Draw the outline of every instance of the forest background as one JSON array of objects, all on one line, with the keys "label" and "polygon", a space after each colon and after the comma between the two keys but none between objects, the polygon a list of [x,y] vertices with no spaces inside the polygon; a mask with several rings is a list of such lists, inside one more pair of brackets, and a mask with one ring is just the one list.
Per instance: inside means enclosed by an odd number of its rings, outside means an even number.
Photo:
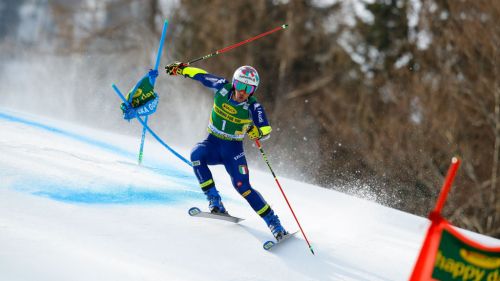
[{"label": "forest background", "polygon": [[[9,0],[0,2],[0,106],[12,107],[138,136],[140,128],[121,120],[118,101],[110,88],[111,82],[130,88],[152,65],[164,19],[170,20],[162,64],[194,59],[284,24],[290,28],[194,65],[229,79],[239,65],[252,65],[259,71],[262,81],[256,95],[265,108],[274,131],[264,146],[279,177],[287,176],[369,199],[397,209],[423,216],[433,207],[452,156],[459,155],[463,161],[443,215],[458,226],[500,239],[500,190],[499,186],[500,114],[499,48],[500,44],[500,2],[492,0],[467,1],[463,0],[263,0],[253,1],[83,0]],[[187,79],[167,76],[161,72],[156,91],[160,94],[160,106],[150,125],[174,144],[193,144],[204,137],[211,99],[206,90]],[[266,169],[256,149],[247,141],[247,152],[251,166]]]}]

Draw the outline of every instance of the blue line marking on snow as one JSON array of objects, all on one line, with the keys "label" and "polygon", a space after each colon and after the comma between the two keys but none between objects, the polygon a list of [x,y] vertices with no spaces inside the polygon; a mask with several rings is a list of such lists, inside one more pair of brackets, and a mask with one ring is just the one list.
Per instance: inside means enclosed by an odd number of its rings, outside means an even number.
[{"label": "blue line marking on snow", "polygon": [[156,190],[145,190],[134,188],[128,188],[124,190],[111,192],[101,191],[88,191],[76,190],[40,191],[32,193],[32,194],[53,199],[59,201],[70,203],[91,204],[166,204],[170,205],[184,201],[193,200],[205,200],[201,191],[197,193],[179,190],[166,190],[162,191]]},{"label": "blue line marking on snow", "polygon": [[[0,112],[0,118],[12,122],[16,122],[48,131],[74,139],[81,142],[89,144],[126,157],[131,158],[135,160],[136,156],[135,154],[124,149],[119,148],[110,144],[87,137],[70,132],[51,126],[47,125],[37,122],[17,117]],[[165,175],[169,175],[185,179],[194,180],[194,184],[197,185],[197,180],[193,175],[179,170],[174,167],[170,167],[162,163],[154,163],[154,165],[161,168],[151,168],[153,169],[161,174]]]},{"label": "blue line marking on snow", "polygon": [[115,153],[126,156],[135,157],[135,155],[130,152],[104,142],[99,141],[70,132],[40,123],[25,119],[17,117],[0,112],[0,118],[11,122],[15,122],[20,123],[48,131],[61,135],[66,136],[79,141],[96,146]]},{"label": "blue line marking on snow", "polygon": [[[72,203],[93,204],[173,204],[184,201],[197,200],[206,201],[205,197],[199,188],[196,178],[191,174],[164,163],[151,163],[141,166],[141,169],[148,169],[167,178],[176,185],[170,188],[152,189],[127,185],[125,186],[112,186],[114,183],[104,184],[97,186],[93,185],[91,189],[87,186],[82,186],[77,182],[68,182],[62,183],[56,180],[49,180],[30,173],[24,174],[17,173],[8,167],[0,170],[0,178],[5,177],[11,177],[15,175],[15,180],[9,184],[10,188],[59,201]],[[37,122],[0,112],[0,118],[7,121],[19,123],[44,130],[104,149],[113,153],[124,156],[135,160],[135,154],[107,143]],[[136,165],[133,163],[127,163],[124,161],[119,161],[121,165],[125,164]]]},{"label": "blue line marking on snow", "polygon": [[[179,185],[175,182],[173,186],[162,188],[153,188],[141,187],[133,185],[117,185],[113,183],[104,183],[93,185],[89,187],[76,182],[64,180],[48,180],[38,175],[23,174],[17,176],[8,186],[15,190],[32,194],[38,196],[49,198],[54,200],[68,203],[85,204],[120,204],[124,205],[143,204],[165,204],[170,205],[193,200],[206,201],[205,196],[201,190]],[[0,179],[2,176],[2,171],[0,171]]]}]

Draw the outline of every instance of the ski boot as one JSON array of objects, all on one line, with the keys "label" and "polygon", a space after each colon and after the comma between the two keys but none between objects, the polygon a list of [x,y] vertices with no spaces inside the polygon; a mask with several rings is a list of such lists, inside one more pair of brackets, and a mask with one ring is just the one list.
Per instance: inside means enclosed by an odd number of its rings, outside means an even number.
[{"label": "ski boot", "polygon": [[288,234],[288,233],[281,224],[279,219],[277,215],[274,214],[274,211],[271,211],[270,213],[263,217],[270,230],[276,239],[277,241],[281,240],[284,236]]},{"label": "ski boot", "polygon": [[206,197],[209,202],[209,209],[211,213],[216,214],[228,214],[221,200],[221,198],[218,192],[214,186],[213,188],[212,188],[205,192]]}]

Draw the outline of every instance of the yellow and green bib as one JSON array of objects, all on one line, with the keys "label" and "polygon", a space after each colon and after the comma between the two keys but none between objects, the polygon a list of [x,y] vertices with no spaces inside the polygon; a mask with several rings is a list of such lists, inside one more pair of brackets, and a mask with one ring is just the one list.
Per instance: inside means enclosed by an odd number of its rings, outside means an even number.
[{"label": "yellow and green bib", "polygon": [[248,129],[252,123],[252,121],[249,109],[250,104],[255,103],[255,98],[251,97],[245,102],[236,105],[231,103],[228,99],[228,95],[233,87],[228,83],[220,90],[215,93],[213,109],[210,118],[208,128],[208,132],[221,139],[242,141]]}]

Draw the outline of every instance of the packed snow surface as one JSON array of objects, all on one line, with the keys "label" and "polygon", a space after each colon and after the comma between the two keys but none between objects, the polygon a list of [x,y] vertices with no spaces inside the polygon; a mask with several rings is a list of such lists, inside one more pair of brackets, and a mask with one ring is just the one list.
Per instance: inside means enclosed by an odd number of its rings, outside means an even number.
[{"label": "packed snow surface", "polygon": [[[301,233],[269,252],[262,248],[263,242],[273,238],[264,223],[232,187],[228,176],[222,166],[214,166],[212,172],[229,213],[246,219],[238,224],[189,216],[187,210],[194,205],[206,210],[207,203],[189,166],[175,157],[150,136],[146,138],[143,165],[137,165],[137,155],[140,139],[105,132],[0,108],[0,279],[9,281],[28,280],[218,280],[408,280],[429,223],[427,219],[382,206],[376,203],[278,176],[281,183],[315,251],[312,255]],[[267,171],[257,171],[250,168],[251,183],[273,207],[289,232],[299,229],[271,174]],[[500,246],[499,240],[462,230],[468,236],[490,246]],[[176,148],[184,157],[189,157],[189,148]],[[167,142],[172,137],[163,132],[156,132]],[[270,152],[269,161],[274,161]]]}]

